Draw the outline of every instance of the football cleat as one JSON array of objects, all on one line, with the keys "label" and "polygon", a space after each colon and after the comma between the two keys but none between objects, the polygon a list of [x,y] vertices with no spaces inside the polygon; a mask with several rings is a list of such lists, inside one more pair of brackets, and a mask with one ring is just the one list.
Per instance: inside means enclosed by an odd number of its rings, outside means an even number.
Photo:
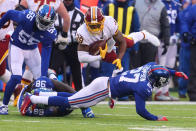
[{"label": "football cleat", "polygon": [[95,116],[93,112],[89,106],[88,108],[84,108],[82,109],[82,113],[84,118],[94,118]]},{"label": "football cleat", "polygon": [[28,109],[32,104],[30,98],[31,94],[30,93],[26,93],[24,99],[24,100],[21,107],[20,111],[22,115],[25,115]]},{"label": "football cleat", "polygon": [[160,42],[158,38],[154,35],[150,33],[145,30],[141,31],[144,33],[145,37],[144,39],[148,40],[149,42],[155,46],[160,46]]},{"label": "football cleat", "polygon": [[0,107],[0,115],[8,115],[8,105],[3,105],[1,106]]}]

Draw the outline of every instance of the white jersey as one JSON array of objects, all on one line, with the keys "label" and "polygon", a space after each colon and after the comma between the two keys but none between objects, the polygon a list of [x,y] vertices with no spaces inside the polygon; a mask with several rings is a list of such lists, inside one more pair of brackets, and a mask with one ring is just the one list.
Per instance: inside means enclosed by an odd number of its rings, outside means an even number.
[{"label": "white jersey", "polygon": [[[104,26],[102,33],[98,34],[92,34],[88,31],[85,23],[80,26],[77,31],[77,37],[79,44],[89,45],[94,43],[95,42],[99,40],[107,40],[108,47],[113,46],[114,44],[114,41],[112,37],[114,36],[118,29],[118,25],[114,18],[113,18],[110,16],[103,16],[105,17]],[[112,40],[113,42],[108,42],[110,39],[110,41]],[[113,45],[110,45],[111,44]]]},{"label": "white jersey", "polygon": [[62,1],[60,0],[26,0],[27,4],[28,4],[28,8],[34,11],[37,11],[40,6],[44,4],[47,4],[51,6],[56,10],[59,8],[60,4]]},{"label": "white jersey", "polygon": [[[3,15],[4,14],[9,10],[14,9],[15,9],[15,6],[20,2],[17,0],[2,0],[0,3],[0,19]],[[9,20],[9,21],[4,24],[4,25],[0,30],[0,40],[4,39],[6,34],[14,31],[13,24],[13,22]]]}]

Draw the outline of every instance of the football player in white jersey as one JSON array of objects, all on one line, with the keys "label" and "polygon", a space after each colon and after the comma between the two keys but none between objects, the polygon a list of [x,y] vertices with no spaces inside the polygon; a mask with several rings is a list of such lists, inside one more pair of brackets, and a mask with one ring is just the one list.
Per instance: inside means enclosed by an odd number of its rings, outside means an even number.
[{"label": "football player in white jersey", "polygon": [[[13,27],[13,23],[12,21],[8,21],[3,27],[2,29],[1,27],[0,34],[0,80],[1,80],[6,83],[7,83],[10,78],[11,74],[10,73],[6,68],[6,62],[5,60],[8,55],[8,47],[11,33],[12,33],[14,29]],[[0,0],[0,19],[8,10],[13,9],[14,9],[17,4],[18,4],[18,0]]]},{"label": "football player in white jersey", "polygon": [[[76,36],[79,44],[78,47],[78,57],[80,62],[87,63],[103,59],[104,61],[113,63],[114,64],[118,67],[118,69],[122,70],[121,60],[125,52],[126,48],[129,48],[139,41],[144,39],[148,40],[153,44],[156,46],[160,45],[158,38],[146,31],[136,32],[129,34],[131,35],[125,36],[123,38],[123,34],[118,30],[118,25],[114,18],[110,16],[103,16],[101,9],[95,6],[89,8],[85,15],[85,23],[78,28]],[[99,40],[105,40],[107,43],[105,47],[105,49],[100,48],[99,51],[100,55],[91,54],[90,50],[91,46]],[[118,46],[118,56],[113,50],[114,46]]]}]

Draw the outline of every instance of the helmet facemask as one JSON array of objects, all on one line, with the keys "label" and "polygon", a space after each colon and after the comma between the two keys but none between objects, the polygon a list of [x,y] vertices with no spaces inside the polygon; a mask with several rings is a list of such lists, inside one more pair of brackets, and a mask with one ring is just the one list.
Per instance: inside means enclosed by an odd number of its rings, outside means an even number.
[{"label": "helmet facemask", "polygon": [[169,82],[170,78],[169,75],[169,71],[167,69],[160,66],[158,67],[154,66],[155,68],[150,70],[148,73],[147,77],[150,82],[153,86],[154,87],[160,88],[166,86]]},{"label": "helmet facemask", "polygon": [[[36,18],[36,24],[39,30],[45,31],[46,30],[50,28],[54,23],[56,19],[56,14],[54,10],[52,7],[49,7],[48,8],[52,8],[53,9],[49,9],[49,12],[47,12],[47,9],[47,7],[43,7],[40,7],[40,8],[37,13]],[[43,6],[45,6],[44,4]],[[46,8],[45,10],[44,8],[45,8]]]},{"label": "helmet facemask", "polygon": [[105,18],[104,17],[102,14],[101,10],[99,8],[95,7],[91,7],[86,13],[85,16],[85,20],[86,26],[88,30],[91,34],[99,34],[103,31]]}]

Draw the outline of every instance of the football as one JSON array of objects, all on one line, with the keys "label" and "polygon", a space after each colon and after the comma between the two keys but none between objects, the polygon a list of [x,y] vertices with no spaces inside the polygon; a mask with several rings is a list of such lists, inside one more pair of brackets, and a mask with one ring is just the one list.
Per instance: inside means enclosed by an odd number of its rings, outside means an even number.
[{"label": "football", "polygon": [[89,54],[93,55],[97,55],[99,52],[99,47],[102,47],[102,49],[105,49],[106,41],[107,40],[99,40],[95,42],[91,44],[90,43],[89,50]]}]

